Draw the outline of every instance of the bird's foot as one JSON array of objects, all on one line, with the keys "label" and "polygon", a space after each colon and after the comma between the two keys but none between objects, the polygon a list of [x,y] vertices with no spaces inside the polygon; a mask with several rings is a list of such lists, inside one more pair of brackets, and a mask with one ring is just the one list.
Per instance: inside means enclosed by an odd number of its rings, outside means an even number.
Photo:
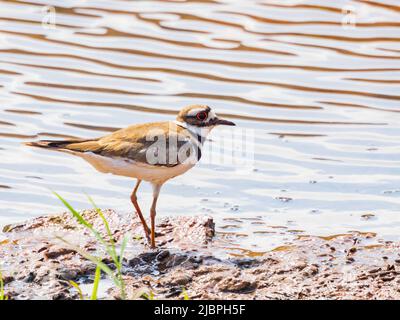
[{"label": "bird's foot", "polygon": [[143,229],[145,236],[146,239],[149,244],[151,241],[151,232],[149,228],[147,226],[143,225]]},{"label": "bird's foot", "polygon": [[151,239],[150,232],[151,234],[150,230],[146,230],[145,228],[145,236],[149,244],[151,241]]}]

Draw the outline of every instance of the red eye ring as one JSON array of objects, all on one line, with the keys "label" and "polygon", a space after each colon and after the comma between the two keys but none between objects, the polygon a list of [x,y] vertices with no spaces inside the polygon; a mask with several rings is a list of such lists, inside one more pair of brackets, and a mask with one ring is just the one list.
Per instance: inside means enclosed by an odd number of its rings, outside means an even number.
[{"label": "red eye ring", "polygon": [[204,111],[200,112],[196,115],[197,120],[202,121],[206,120],[208,116],[208,114]]}]

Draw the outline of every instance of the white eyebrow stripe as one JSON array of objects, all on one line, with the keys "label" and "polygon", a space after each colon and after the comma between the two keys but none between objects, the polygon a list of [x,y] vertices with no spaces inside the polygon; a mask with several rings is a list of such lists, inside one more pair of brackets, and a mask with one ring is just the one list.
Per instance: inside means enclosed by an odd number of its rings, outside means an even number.
[{"label": "white eyebrow stripe", "polygon": [[187,115],[192,117],[196,116],[199,112],[203,111],[207,111],[203,108],[195,108],[197,109],[193,109],[189,111]]}]

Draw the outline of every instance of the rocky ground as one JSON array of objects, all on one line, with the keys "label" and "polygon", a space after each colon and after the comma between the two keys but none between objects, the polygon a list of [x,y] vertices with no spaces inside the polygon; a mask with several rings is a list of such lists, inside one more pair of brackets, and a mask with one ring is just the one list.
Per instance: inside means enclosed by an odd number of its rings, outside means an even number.
[{"label": "rocky ground", "polygon": [[[121,215],[111,210],[104,210],[115,241],[119,244],[125,234],[130,234],[130,240],[124,261],[124,276],[128,299],[142,299],[153,295],[155,299],[182,299],[186,294],[191,299],[400,299],[400,243],[379,241],[374,234],[355,233],[328,238],[312,237],[300,237],[292,245],[278,248],[258,258],[238,258],[219,259],[209,253],[213,248],[214,224],[211,218],[205,216],[193,217],[179,217],[160,219],[157,229],[158,250],[151,250],[146,246],[138,220],[131,215]],[[6,295],[11,299],[79,299],[78,292],[69,284],[70,279],[83,287],[91,285],[96,266],[76,252],[73,246],[78,246],[93,255],[104,257],[103,262],[113,269],[114,266],[89,231],[77,223],[69,212],[58,215],[39,217],[23,223],[4,227],[5,240],[0,243],[0,267],[3,271]],[[106,232],[101,219],[94,210],[83,211],[84,217],[105,236]],[[102,297],[109,299],[120,299],[119,290],[111,285],[111,281],[104,279]]]}]

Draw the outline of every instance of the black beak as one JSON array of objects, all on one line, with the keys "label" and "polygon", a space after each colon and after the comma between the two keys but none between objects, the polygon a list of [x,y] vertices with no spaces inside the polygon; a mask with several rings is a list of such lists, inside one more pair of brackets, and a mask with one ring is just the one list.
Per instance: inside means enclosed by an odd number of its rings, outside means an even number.
[{"label": "black beak", "polygon": [[216,119],[215,124],[218,125],[234,126],[236,126],[236,124],[230,121],[223,119]]}]

